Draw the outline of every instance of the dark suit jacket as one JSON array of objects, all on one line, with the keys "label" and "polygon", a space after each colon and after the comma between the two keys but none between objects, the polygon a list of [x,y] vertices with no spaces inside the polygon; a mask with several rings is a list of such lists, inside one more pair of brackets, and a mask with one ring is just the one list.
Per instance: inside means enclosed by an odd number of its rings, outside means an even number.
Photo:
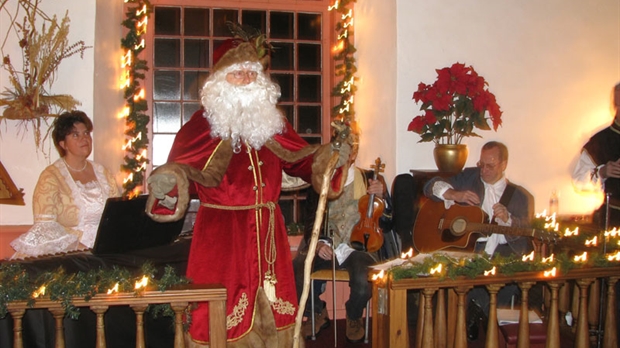
[{"label": "dark suit jacket", "polygon": [[[464,169],[461,173],[447,179],[436,177],[428,181],[424,188],[424,194],[428,197],[436,201],[440,201],[440,198],[434,196],[431,189],[436,181],[444,181],[450,184],[457,191],[469,190],[477,194],[482,202],[485,194],[484,185],[480,177],[480,169],[476,167]],[[534,202],[533,197],[527,190],[520,186],[516,185],[516,189],[513,194],[506,207],[511,215],[513,227],[529,227],[531,220],[534,216]],[[532,244],[528,237],[524,237],[505,235],[506,239],[512,250],[516,253],[522,255],[529,252],[532,248]]]}]

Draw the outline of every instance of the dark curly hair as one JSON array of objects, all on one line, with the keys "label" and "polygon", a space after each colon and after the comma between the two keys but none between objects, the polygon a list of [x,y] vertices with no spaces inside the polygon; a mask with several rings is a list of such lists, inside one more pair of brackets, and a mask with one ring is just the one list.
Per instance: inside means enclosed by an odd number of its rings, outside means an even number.
[{"label": "dark curly hair", "polygon": [[52,138],[55,146],[61,157],[66,156],[66,150],[60,146],[60,142],[65,140],[68,135],[73,132],[76,123],[80,123],[84,124],[89,132],[92,132],[93,128],[92,122],[88,116],[84,112],[76,110],[61,113],[54,121],[53,124]]}]

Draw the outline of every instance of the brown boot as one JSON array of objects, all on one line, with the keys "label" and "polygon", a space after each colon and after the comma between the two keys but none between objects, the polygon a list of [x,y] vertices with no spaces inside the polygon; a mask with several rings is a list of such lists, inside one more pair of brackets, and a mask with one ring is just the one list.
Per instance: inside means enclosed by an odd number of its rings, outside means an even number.
[{"label": "brown boot", "polygon": [[365,331],[362,318],[356,319],[349,319],[347,316],[346,321],[346,337],[348,342],[353,343],[358,343],[364,341]]},{"label": "brown boot", "polygon": [[[321,313],[315,314],[315,318],[314,335],[316,337],[320,331],[324,329],[329,327],[330,321],[326,307],[322,309]],[[310,317],[303,323],[302,330],[303,337],[310,338],[312,337],[312,322]]]}]

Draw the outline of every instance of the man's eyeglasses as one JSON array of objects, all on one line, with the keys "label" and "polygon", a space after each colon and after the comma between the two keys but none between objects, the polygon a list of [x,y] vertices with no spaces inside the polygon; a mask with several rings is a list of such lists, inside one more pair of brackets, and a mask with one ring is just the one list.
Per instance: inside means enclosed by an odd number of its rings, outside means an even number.
[{"label": "man's eyeglasses", "polygon": [[236,79],[240,80],[245,78],[246,77],[249,79],[254,79],[256,78],[258,74],[256,71],[250,70],[246,71],[242,70],[236,70],[229,73]]},{"label": "man's eyeglasses", "polygon": [[500,163],[492,164],[488,164],[490,163],[485,164],[485,163],[478,162],[477,161],[476,166],[481,169],[493,170],[497,168],[499,164]]}]

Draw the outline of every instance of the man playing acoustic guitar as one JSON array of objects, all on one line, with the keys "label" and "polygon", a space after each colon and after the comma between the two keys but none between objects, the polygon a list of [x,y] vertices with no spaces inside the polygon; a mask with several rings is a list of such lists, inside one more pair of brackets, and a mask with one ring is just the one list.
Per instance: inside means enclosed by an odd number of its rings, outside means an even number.
[{"label": "man playing acoustic guitar", "polygon": [[[489,222],[502,226],[527,227],[534,215],[533,197],[527,190],[511,183],[507,180],[504,173],[508,162],[508,149],[503,143],[492,141],[487,143],[482,147],[479,161],[477,167],[464,169],[461,173],[447,179],[436,177],[430,180],[424,187],[424,192],[426,196],[436,201],[443,200],[447,209],[456,203],[478,206],[490,217]],[[528,237],[497,234],[492,234],[488,237],[481,237],[476,240],[474,251],[479,253],[484,252],[492,256],[496,254],[507,256],[513,254],[522,255],[531,251],[532,243]],[[483,287],[473,289],[469,294],[468,298],[488,313],[488,294]],[[510,285],[503,288],[498,294],[498,307],[510,305],[513,295],[518,295],[520,289],[515,285]],[[473,332],[468,325],[468,335],[471,340],[477,338],[477,331]],[[477,320],[468,320],[468,324],[477,325]],[[473,313],[467,313],[471,317]]]}]

